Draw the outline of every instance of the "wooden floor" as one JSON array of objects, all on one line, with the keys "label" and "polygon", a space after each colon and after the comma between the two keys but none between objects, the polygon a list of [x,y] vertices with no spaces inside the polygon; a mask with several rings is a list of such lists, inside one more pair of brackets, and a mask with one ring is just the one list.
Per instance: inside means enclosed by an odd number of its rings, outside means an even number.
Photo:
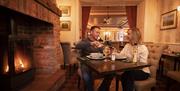
[{"label": "wooden floor", "polygon": [[[60,88],[59,87],[59,91],[83,91],[83,87],[81,84],[80,90],[77,85],[78,81],[77,83],[78,76],[77,72],[73,72],[75,73],[71,74],[71,76],[69,76],[65,84]],[[161,80],[159,80],[157,81],[157,85],[154,90],[155,91],[166,91],[166,86],[165,88],[166,84],[165,86],[165,81]],[[113,80],[110,87],[110,91],[115,91],[115,81]],[[180,90],[176,88],[172,90],[170,91],[180,91]],[[122,89],[120,85],[119,87],[119,91],[122,91]]]}]

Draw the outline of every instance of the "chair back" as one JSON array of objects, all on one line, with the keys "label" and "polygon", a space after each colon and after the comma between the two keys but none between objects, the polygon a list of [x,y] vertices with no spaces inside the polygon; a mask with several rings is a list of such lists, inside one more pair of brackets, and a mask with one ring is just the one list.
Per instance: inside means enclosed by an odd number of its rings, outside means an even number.
[{"label": "chair back", "polygon": [[148,46],[147,47],[149,52],[148,59],[148,63],[151,64],[150,68],[151,76],[152,78],[156,78],[156,73],[159,66],[159,63],[163,50],[167,48],[168,46],[164,44],[154,43],[149,43],[144,45]]},{"label": "chair back", "polygon": [[70,61],[70,55],[69,55],[71,51],[71,47],[69,42],[61,42],[62,51],[63,51],[64,62],[64,66],[68,65]]}]

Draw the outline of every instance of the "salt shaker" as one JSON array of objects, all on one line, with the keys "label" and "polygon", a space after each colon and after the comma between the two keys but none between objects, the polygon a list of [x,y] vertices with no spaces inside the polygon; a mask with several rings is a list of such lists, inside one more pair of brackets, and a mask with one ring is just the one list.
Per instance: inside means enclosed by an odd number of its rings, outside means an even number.
[{"label": "salt shaker", "polygon": [[112,52],[111,57],[112,62],[114,62],[116,58],[115,59],[115,54],[116,53]]}]

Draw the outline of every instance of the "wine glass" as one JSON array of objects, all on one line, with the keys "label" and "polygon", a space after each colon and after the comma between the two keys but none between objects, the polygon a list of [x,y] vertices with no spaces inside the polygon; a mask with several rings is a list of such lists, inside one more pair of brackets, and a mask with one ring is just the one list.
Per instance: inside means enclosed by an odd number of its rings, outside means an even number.
[{"label": "wine glass", "polygon": [[111,51],[109,47],[108,46],[104,46],[106,47],[104,48],[103,53],[105,56],[107,58]]}]

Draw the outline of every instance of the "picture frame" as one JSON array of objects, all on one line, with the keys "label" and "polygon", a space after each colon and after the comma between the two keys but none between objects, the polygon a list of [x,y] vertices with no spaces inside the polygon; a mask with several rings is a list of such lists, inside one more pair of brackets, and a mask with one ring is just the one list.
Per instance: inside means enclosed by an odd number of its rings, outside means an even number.
[{"label": "picture frame", "polygon": [[70,31],[71,29],[71,22],[69,21],[61,21],[60,23],[60,27],[62,31]]},{"label": "picture frame", "polygon": [[161,22],[160,26],[161,31],[162,30],[173,29],[177,27],[177,10],[176,9],[171,11],[170,11],[161,15],[161,21],[160,24]]},{"label": "picture frame", "polygon": [[61,6],[59,7],[62,13],[62,17],[70,17],[71,15],[71,6]]}]

